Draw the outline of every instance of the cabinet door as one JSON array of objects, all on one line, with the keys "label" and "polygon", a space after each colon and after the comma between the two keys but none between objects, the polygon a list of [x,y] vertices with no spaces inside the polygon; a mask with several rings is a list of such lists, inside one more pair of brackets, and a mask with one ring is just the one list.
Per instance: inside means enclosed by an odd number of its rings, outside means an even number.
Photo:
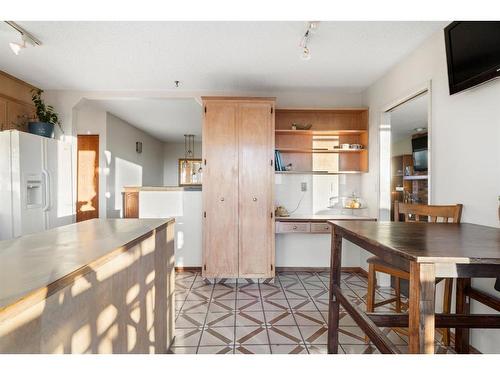
[{"label": "cabinet door", "polygon": [[204,116],[202,144],[203,160],[203,186],[202,190],[204,215],[203,222],[203,277],[237,277],[238,273],[238,165],[236,116],[237,116],[237,104],[230,102],[209,101],[205,103],[206,112]]},{"label": "cabinet door", "polygon": [[271,103],[248,102],[239,104],[238,130],[239,134],[239,271],[240,277],[272,277],[274,273],[274,220],[272,216],[273,208],[274,166],[270,163],[273,159],[274,139],[274,117]]},{"label": "cabinet door", "polygon": [[0,99],[0,131],[6,130],[7,118],[7,103],[5,99],[1,98]]},{"label": "cabinet door", "polygon": [[21,104],[16,102],[8,101],[7,106],[7,124],[6,129],[12,129],[24,131],[28,131],[28,122],[34,119],[35,111],[33,106],[25,104]]}]

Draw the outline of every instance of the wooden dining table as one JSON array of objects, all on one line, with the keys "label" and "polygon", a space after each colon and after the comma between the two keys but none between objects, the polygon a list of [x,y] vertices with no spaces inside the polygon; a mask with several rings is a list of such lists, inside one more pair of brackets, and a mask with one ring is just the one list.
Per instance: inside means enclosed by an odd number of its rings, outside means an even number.
[{"label": "wooden dining table", "polygon": [[[470,300],[473,299],[495,310],[500,312],[500,300],[489,293],[471,287],[471,278],[500,278],[500,229],[496,228],[472,224],[439,224],[396,222],[380,222],[354,221],[348,222],[328,221],[332,228],[328,329],[328,353],[338,353],[339,315],[341,306],[350,315],[381,353],[398,353],[398,350],[379,327],[408,327],[409,353],[420,353],[433,354],[435,350],[435,328],[455,328],[455,352],[460,353],[468,353],[470,349],[469,340],[469,329],[474,328],[500,329],[500,314],[470,314]],[[342,291],[341,280],[342,239],[350,241],[392,265],[410,272],[409,291],[409,304],[407,313],[367,313],[351,302]],[[455,314],[440,314],[435,312],[435,282],[441,278],[452,278],[457,279]]]}]

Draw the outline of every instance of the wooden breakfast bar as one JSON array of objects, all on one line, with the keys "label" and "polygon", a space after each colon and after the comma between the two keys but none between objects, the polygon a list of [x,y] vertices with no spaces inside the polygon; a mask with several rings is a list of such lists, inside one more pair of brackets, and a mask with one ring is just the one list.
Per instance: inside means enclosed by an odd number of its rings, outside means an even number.
[{"label": "wooden breakfast bar", "polygon": [[[397,349],[382,332],[378,327],[408,327],[410,353],[434,354],[434,336],[435,328],[455,328],[455,350],[459,353],[469,353],[469,328],[500,328],[500,314],[470,314],[469,299],[473,299],[495,310],[500,312],[500,301],[495,297],[471,287],[471,278],[496,278],[500,276],[500,229],[472,224],[436,224],[393,222],[375,222],[359,221],[351,222],[329,221],[332,228],[331,274],[330,278],[328,330],[328,353],[338,353],[339,312],[341,305],[382,353],[398,353]],[[342,239],[346,239],[375,255],[391,265],[410,272],[410,288],[408,313],[367,313],[351,303],[343,293],[340,284],[342,248]],[[457,278],[456,314],[435,314],[435,290],[436,278]]]},{"label": "wooden breakfast bar", "polygon": [[166,353],[173,339],[175,311],[174,302],[174,219],[94,219],[0,242],[0,353]]}]

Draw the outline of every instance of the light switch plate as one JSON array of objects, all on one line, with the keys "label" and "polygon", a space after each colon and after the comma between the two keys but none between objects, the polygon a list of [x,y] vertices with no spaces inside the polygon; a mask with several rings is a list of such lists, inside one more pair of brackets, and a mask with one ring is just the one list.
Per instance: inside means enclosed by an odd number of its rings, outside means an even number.
[{"label": "light switch plate", "polygon": [[301,182],[301,190],[302,192],[306,192],[307,190],[307,182]]}]

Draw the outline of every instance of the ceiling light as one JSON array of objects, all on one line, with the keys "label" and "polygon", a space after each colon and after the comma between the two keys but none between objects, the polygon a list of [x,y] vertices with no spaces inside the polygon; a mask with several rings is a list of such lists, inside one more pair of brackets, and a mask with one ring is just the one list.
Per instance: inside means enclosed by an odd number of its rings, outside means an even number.
[{"label": "ceiling light", "polygon": [[306,60],[306,61],[311,59],[311,56],[310,51],[306,45],[303,49],[301,56],[300,56],[302,60]]},{"label": "ceiling light", "polygon": [[21,43],[13,42],[9,43],[9,45],[14,54],[18,55],[22,49],[26,48],[28,44],[32,46],[38,46],[42,45],[41,41],[36,38],[16,23],[12,21],[5,21],[8,25],[18,32],[21,36],[22,41]]},{"label": "ceiling light", "polygon": [[418,128],[414,128],[414,131],[418,132],[422,132],[428,129],[425,127],[416,127]]},{"label": "ceiling light", "polygon": [[9,43],[9,45],[12,51],[15,55],[19,55],[20,50],[26,48],[26,44],[24,40],[23,41],[22,43],[18,43],[14,42]]},{"label": "ceiling light", "polygon": [[308,44],[309,42],[312,34],[314,33],[318,26],[318,22],[308,22],[308,27],[303,36],[299,45],[302,51],[300,57],[301,55],[301,59],[306,60],[310,60],[311,56],[310,49],[309,51]]}]

